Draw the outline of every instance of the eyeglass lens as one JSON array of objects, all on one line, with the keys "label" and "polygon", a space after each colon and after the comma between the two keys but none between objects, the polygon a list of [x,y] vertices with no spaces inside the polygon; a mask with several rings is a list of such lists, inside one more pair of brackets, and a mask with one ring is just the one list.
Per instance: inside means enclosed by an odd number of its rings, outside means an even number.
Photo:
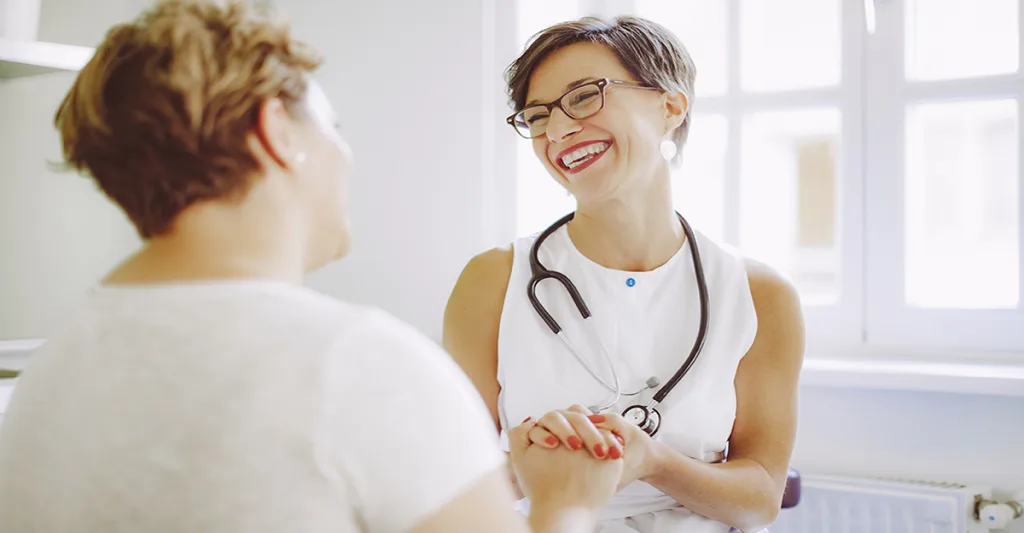
[{"label": "eyeglass lens", "polygon": [[[598,112],[603,107],[603,93],[597,84],[588,84],[576,88],[565,94],[560,100],[561,109],[571,118],[576,119],[586,118]],[[514,119],[514,123],[517,129],[521,134],[530,138],[538,137],[545,134],[551,113],[547,107],[538,105],[526,108],[517,114]]]}]

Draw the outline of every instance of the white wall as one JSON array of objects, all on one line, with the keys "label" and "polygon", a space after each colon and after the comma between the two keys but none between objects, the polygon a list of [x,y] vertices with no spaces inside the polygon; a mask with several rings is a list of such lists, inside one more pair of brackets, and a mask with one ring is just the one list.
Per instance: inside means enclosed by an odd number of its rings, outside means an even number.
[{"label": "white wall", "polygon": [[[117,262],[137,248],[138,239],[123,215],[89,181],[73,173],[51,171],[47,162],[60,162],[58,136],[52,125],[54,112],[74,79],[73,74],[55,74],[0,82],[0,209],[0,340],[40,337],[80,300],[82,292]],[[56,0],[42,2],[39,40],[92,46],[100,39],[108,26],[133,14],[135,9],[129,1],[93,3]]]},{"label": "white wall", "polygon": [[494,24],[493,0],[448,0],[438,2],[391,2],[340,2],[312,8],[314,1],[290,2],[285,9],[298,32],[326,55],[327,60],[318,76],[337,108],[344,132],[353,146],[357,167],[351,184],[352,214],[356,243],[351,257],[310,277],[310,286],[343,298],[380,305],[439,340],[443,307],[461,268],[470,257],[497,243],[497,232],[512,227],[514,208],[511,202],[515,184],[506,179],[508,203],[496,202],[492,141],[503,119],[501,76],[502,65],[495,63],[489,44],[493,34],[483,24]]},{"label": "white wall", "polygon": [[[448,0],[440,2],[380,2],[339,2],[312,9],[312,0],[289,2],[287,8],[297,30],[327,54],[327,62],[319,76],[336,106],[356,154],[357,168],[352,182],[353,222],[357,238],[353,256],[310,277],[312,287],[343,298],[380,305],[438,338],[444,301],[463,263],[473,254],[510,236],[515,210],[512,198],[496,199],[496,193],[516,190],[506,171],[514,162],[513,144],[493,144],[506,137],[500,72],[509,50],[494,50],[493,32],[503,31],[496,20],[512,20],[499,0]],[[794,464],[805,471],[878,475],[988,483],[1024,489],[1024,399],[943,394],[807,388],[802,393],[800,429]],[[89,255],[88,247],[68,248],[68,224],[91,224],[89,234],[101,227],[113,228],[108,242],[97,244],[110,257],[126,246],[114,217],[98,206],[87,215],[74,210],[82,185],[74,176],[53,177],[44,171],[24,171],[50,154],[52,99],[66,88],[69,79],[60,76],[16,86],[0,84],[0,109],[5,142],[0,145],[0,186],[18,183],[49,187],[46,205],[39,190],[32,209],[22,207],[17,222],[25,230],[56,216],[66,220],[60,230],[45,230],[64,237],[64,243],[45,253]],[[44,1],[42,37],[78,44],[93,44],[107,24],[132,13],[130,1],[116,4]],[[26,201],[24,196],[12,203],[5,191],[0,193],[0,211]],[[64,195],[65,201],[51,203],[49,193]],[[0,229],[6,234],[12,221],[4,217]],[[12,130],[27,140],[10,142]],[[1024,525],[1016,525],[1012,533],[1024,533]]]}]

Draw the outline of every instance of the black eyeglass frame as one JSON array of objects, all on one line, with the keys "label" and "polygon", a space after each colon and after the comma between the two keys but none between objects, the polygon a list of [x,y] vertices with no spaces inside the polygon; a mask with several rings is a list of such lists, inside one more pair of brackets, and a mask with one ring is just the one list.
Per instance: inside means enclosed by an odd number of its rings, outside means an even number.
[{"label": "black eyeglass frame", "polygon": [[[507,117],[506,121],[516,132],[520,136],[527,139],[532,139],[542,136],[543,132],[535,136],[522,133],[516,125],[515,118],[527,110],[542,107],[550,114],[554,108],[558,108],[570,118],[577,120],[593,116],[603,110],[606,100],[606,89],[610,86],[616,86],[652,90],[660,90],[659,88],[638,82],[603,78],[580,84],[569,89],[557,99],[551,102],[533,104]],[[562,102],[571,93],[591,85],[597,86],[601,97],[600,105],[595,111],[584,116],[574,116]]]}]

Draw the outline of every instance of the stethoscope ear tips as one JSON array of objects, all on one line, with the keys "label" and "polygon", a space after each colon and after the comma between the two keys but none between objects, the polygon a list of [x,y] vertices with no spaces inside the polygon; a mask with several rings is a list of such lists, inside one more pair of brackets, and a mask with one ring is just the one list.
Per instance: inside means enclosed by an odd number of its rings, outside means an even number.
[{"label": "stethoscope ear tips", "polygon": [[647,380],[646,383],[647,387],[652,389],[658,387],[660,384],[660,380],[656,377],[653,376]]}]

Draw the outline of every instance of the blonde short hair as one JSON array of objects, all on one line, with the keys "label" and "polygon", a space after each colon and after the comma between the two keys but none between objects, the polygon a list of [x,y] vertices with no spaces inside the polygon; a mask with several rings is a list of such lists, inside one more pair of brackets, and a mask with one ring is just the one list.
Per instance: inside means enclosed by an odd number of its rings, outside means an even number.
[{"label": "blonde short hair", "polygon": [[321,59],[309,47],[292,39],[287,27],[258,12],[243,1],[164,0],[129,23],[112,27],[80,73],[56,113],[55,125],[60,133],[64,158],[69,167],[92,176],[103,192],[121,207],[144,239],[169,232],[177,215],[192,203],[244,194],[260,164],[249,147],[248,136],[256,124],[261,103],[270,98],[281,98],[293,114],[301,115],[308,74],[319,66]]}]

